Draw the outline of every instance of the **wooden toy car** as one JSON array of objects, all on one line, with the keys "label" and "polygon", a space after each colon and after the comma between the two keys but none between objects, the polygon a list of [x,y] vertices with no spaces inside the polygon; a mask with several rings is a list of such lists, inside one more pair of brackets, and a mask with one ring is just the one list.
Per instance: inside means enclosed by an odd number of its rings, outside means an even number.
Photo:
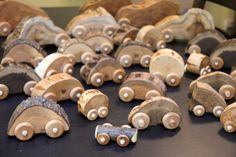
[{"label": "wooden toy car", "polygon": [[7,36],[18,24],[23,18],[28,17],[41,16],[48,17],[47,13],[43,10],[36,6],[29,5],[22,3],[19,1],[1,1],[0,4],[0,36]]},{"label": "wooden toy car", "polygon": [[144,67],[149,67],[150,62],[151,58],[152,54],[153,56],[153,50],[152,52],[151,48],[140,42],[132,41],[128,41],[128,42],[121,44],[114,55],[116,59],[117,60],[118,60],[123,67],[129,67],[133,64],[140,64]]},{"label": "wooden toy car", "polygon": [[79,10],[80,10],[80,13],[82,13],[86,11],[87,10],[94,10],[100,7],[102,7],[106,9],[112,16],[115,16],[118,10],[122,7],[133,3],[132,2],[131,0],[95,0],[97,1],[92,0],[88,0],[83,4],[82,5]]},{"label": "wooden toy car", "polygon": [[90,63],[88,63],[81,67],[80,72],[80,74],[83,80],[85,80],[87,85],[92,85],[96,87],[102,86],[104,82],[104,81],[108,81],[112,80],[116,83],[121,83],[123,80],[126,74],[125,70],[124,69],[117,60],[113,59],[113,58],[108,56],[104,54],[101,54],[94,57],[93,57]]},{"label": "wooden toy car", "polygon": [[60,137],[63,133],[64,131],[68,131],[70,127],[70,125],[69,120],[67,115],[62,107],[56,103],[52,101],[42,97],[30,97],[20,103],[15,110],[12,115],[8,124],[8,128],[7,133],[10,136],[16,136],[16,138],[22,141],[26,141],[32,138],[34,134],[38,134],[45,133],[50,137],[52,138],[56,138]]},{"label": "wooden toy car", "polygon": [[94,89],[90,89],[83,92],[79,98],[78,103],[77,101],[78,111],[80,112],[90,120],[92,121],[96,119],[99,115],[100,118],[104,118],[107,117],[109,110],[108,112],[109,102],[109,98],[104,94],[98,90]]},{"label": "wooden toy car", "polygon": [[31,67],[36,67],[40,61],[41,62],[47,55],[47,54],[40,46],[37,42],[31,40],[25,39],[16,39],[16,40],[9,44],[6,48],[3,55],[3,60],[2,58],[1,64],[10,63],[28,63],[26,64],[33,66]]},{"label": "wooden toy car", "polygon": [[74,62],[80,63],[82,62],[84,64],[90,61],[92,57],[93,56],[94,56],[96,52],[95,52],[91,46],[90,46],[85,42],[81,40],[77,39],[71,39],[69,40],[63,44],[59,46],[58,51],[59,52],[65,55],[67,55],[74,60],[76,61]]},{"label": "wooden toy car", "polygon": [[102,125],[97,125],[97,126],[95,130],[95,138],[100,145],[106,145],[111,141],[109,140],[116,141],[117,143],[120,147],[124,147],[128,146],[129,143],[135,143],[137,142],[138,134],[138,130],[134,128],[132,128],[128,125],[124,125],[120,127],[116,127],[111,125],[112,124],[106,123]]},{"label": "wooden toy car", "polygon": [[185,72],[186,71],[196,74],[200,75],[204,75],[211,72],[210,60],[209,57],[203,54],[194,52],[192,53],[191,53],[187,61],[186,66]]},{"label": "wooden toy car", "polygon": [[73,72],[73,66],[74,64],[72,59],[67,56],[60,53],[53,53],[49,55],[42,60],[35,69],[35,72],[39,75],[41,79],[43,79],[57,73],[65,73],[72,74]]},{"label": "wooden toy car", "polygon": [[145,43],[146,44],[151,46],[153,50],[156,50],[161,49],[166,47],[166,42],[164,36],[162,34],[161,30],[160,30],[152,25],[148,25],[143,27],[139,30],[139,31],[137,35],[135,40],[141,42]]},{"label": "wooden toy car", "polygon": [[[116,16],[117,21],[122,25],[123,23],[127,23],[135,27],[140,28],[146,25],[152,25],[156,23],[166,17],[171,15],[175,15],[179,14],[179,5],[176,3],[172,1],[166,0],[146,0],[142,2],[144,3],[133,4],[122,7],[117,13]],[[151,15],[156,15],[154,16],[149,16]]]},{"label": "wooden toy car", "polygon": [[156,27],[162,31],[163,35],[166,40],[166,42],[170,42],[174,40],[189,41],[199,33],[200,33],[208,29],[214,29],[215,27],[213,19],[211,15],[208,11],[202,9],[196,8],[190,8],[184,15],[178,16],[171,16],[167,17],[161,21],[156,24]]},{"label": "wooden toy car", "polygon": [[220,43],[211,54],[210,56],[210,60],[212,68],[218,70],[224,67],[227,68],[231,68],[235,65],[236,65],[236,46],[236,39],[229,39],[231,40],[226,40]]},{"label": "wooden toy car", "polygon": [[153,55],[150,62],[149,69],[150,73],[155,74],[156,74],[162,77],[165,82],[170,86],[175,86],[179,85],[184,74],[184,61],[183,59],[178,53],[171,49],[162,49],[160,50],[159,50],[155,53]]},{"label": "wooden toy car", "polygon": [[160,96],[164,96],[166,92],[166,87],[164,83],[160,78],[159,76],[150,74],[151,73],[143,72],[133,72],[129,74],[123,82],[119,90],[119,96],[121,100],[125,102],[129,102],[133,100],[133,99],[137,99],[141,100],[150,99],[151,97]]},{"label": "wooden toy car", "polygon": [[220,32],[214,29],[210,29],[212,30],[206,30],[201,33],[198,34],[193,38],[189,41],[186,47],[185,51],[187,54],[191,54],[195,52],[196,53],[202,53],[209,56],[219,44],[225,40],[226,40],[226,37]]},{"label": "wooden toy car", "polygon": [[31,92],[31,96],[42,96],[53,100],[57,102],[57,101],[61,101],[65,100],[70,99],[73,101],[77,101],[80,95],[84,90],[84,88],[80,82],[80,81],[70,75],[64,73],[60,73],[48,77],[38,82],[33,88]]},{"label": "wooden toy car", "polygon": [[129,114],[128,119],[129,123],[133,123],[131,124],[136,128],[140,130],[144,130],[145,129],[149,126],[154,126],[159,124],[163,124],[165,128],[170,129],[174,129],[178,127],[180,123],[181,119],[181,113],[180,108],[174,101],[169,98],[161,96],[157,96],[145,101],[139,105],[133,108]]},{"label": "wooden toy car", "polygon": [[225,131],[229,133],[235,132],[236,128],[235,120],[235,116],[236,102],[233,103],[227,106],[223,112],[220,117],[220,121],[223,126]]},{"label": "wooden toy car", "polygon": [[53,21],[46,17],[37,16],[35,17],[29,18],[25,18],[21,20],[21,21],[17,26],[15,30],[8,36],[3,46],[4,47],[6,46],[15,40],[19,38],[22,38],[36,41],[37,42],[41,45],[47,45],[54,44],[58,46],[63,43],[67,40],[69,39],[69,37],[64,30],[63,30],[55,25],[54,25]]},{"label": "wooden toy car", "polygon": [[236,65],[234,66],[233,66],[230,74],[236,81]]},{"label": "wooden toy car", "polygon": [[230,99],[234,98],[236,94],[236,82],[233,77],[223,72],[217,71],[204,75],[200,76],[198,79],[192,82],[191,83],[189,87],[190,91],[192,92],[198,82],[206,83],[213,87],[215,90],[219,91],[219,92],[223,97],[223,98],[227,100]]},{"label": "wooden toy car", "polygon": [[193,111],[194,115],[198,116],[202,116],[206,113],[205,112],[209,113],[213,113],[215,117],[220,117],[224,109],[227,105],[223,97],[213,88],[208,84],[207,83],[197,82],[196,85],[193,90],[192,97],[192,98],[189,104],[189,110],[192,111]]},{"label": "wooden toy car", "polygon": [[11,63],[13,64],[8,64],[0,65],[0,100],[4,99],[10,94],[22,93],[23,91],[26,95],[30,95],[32,87],[33,86],[40,80],[40,77],[36,74],[32,68],[27,65],[23,64],[17,64]]}]

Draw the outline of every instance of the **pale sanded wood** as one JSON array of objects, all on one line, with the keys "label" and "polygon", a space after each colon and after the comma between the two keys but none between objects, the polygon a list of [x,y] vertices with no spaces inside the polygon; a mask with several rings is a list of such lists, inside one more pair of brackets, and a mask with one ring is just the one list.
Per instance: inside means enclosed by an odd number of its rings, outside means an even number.
[{"label": "pale sanded wood", "polygon": [[230,74],[236,81],[236,65],[234,66],[233,66]]},{"label": "pale sanded wood", "polygon": [[236,128],[236,121],[235,117],[236,113],[235,108],[236,110],[236,103],[231,103],[233,104],[228,105],[223,112],[220,118],[220,121],[223,126],[225,130],[226,131],[230,133],[235,132]]}]

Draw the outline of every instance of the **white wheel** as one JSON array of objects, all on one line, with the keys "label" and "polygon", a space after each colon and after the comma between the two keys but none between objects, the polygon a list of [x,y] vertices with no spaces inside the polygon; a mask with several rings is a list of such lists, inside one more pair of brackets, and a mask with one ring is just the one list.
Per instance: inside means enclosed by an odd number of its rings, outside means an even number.
[{"label": "white wheel", "polygon": [[147,92],[145,96],[146,101],[147,100],[157,96],[161,96],[161,95],[158,91],[154,90],[151,90]]},{"label": "white wheel", "polygon": [[170,86],[174,87],[179,85],[181,80],[181,78],[178,78],[180,77],[176,74],[173,73],[169,74],[168,74],[166,78],[166,83]]},{"label": "white wheel", "polygon": [[188,53],[190,54],[195,53],[201,53],[201,48],[197,45],[191,45],[188,49]]},{"label": "white wheel", "polygon": [[64,130],[64,124],[59,120],[51,120],[46,124],[45,129],[46,133],[49,137],[53,138],[57,138],[61,136],[63,134]]},{"label": "white wheel", "polygon": [[98,115],[100,118],[104,118],[107,117],[107,116],[109,112],[108,108],[106,107],[102,107],[98,109]]},{"label": "white wheel", "polygon": [[219,91],[220,95],[222,95],[225,100],[229,100],[235,97],[236,90],[233,86],[229,85],[222,85],[224,86],[220,87]]},{"label": "white wheel", "polygon": [[170,43],[171,42],[174,40],[173,32],[171,30],[167,29],[166,29],[162,32],[164,37],[166,41],[166,42]]},{"label": "white wheel", "polygon": [[126,26],[131,24],[130,20],[127,18],[122,18],[118,20],[118,24],[119,23],[121,27],[126,27]]},{"label": "white wheel", "polygon": [[130,67],[132,64],[133,59],[132,58],[130,55],[125,55],[121,56],[119,61],[122,66],[125,67]]},{"label": "white wheel", "polygon": [[110,25],[106,26],[105,26],[103,31],[105,35],[110,37],[114,35],[116,31],[116,28],[114,26]]},{"label": "white wheel", "polygon": [[135,95],[134,90],[132,88],[128,87],[122,87],[119,91],[119,96],[121,100],[125,102],[129,102],[133,100]]},{"label": "white wheel", "polygon": [[193,109],[194,116],[195,115],[199,117],[203,116],[205,113],[205,107],[201,105],[196,105]]},{"label": "white wheel", "polygon": [[224,130],[229,133],[231,133],[235,131],[236,129],[234,125],[234,122],[230,121],[226,121],[224,124]]},{"label": "white wheel", "polygon": [[177,113],[173,112],[168,112],[170,113],[167,113],[163,116],[162,121],[163,124],[165,128],[170,129],[174,129],[178,127],[180,122],[180,118],[181,119],[179,115]]},{"label": "white wheel", "polygon": [[103,126],[108,126],[112,127],[112,124],[108,123],[104,123]]},{"label": "white wheel", "polygon": [[160,41],[158,41],[156,45],[156,49],[159,50],[160,49],[164,49],[166,46],[166,42],[162,40]]},{"label": "white wheel", "polygon": [[132,118],[132,125],[136,128],[140,130],[142,130],[146,129],[149,125],[150,121],[150,117],[145,113],[139,112],[140,113],[136,113]]},{"label": "white wheel", "polygon": [[91,84],[96,87],[99,87],[103,85],[104,81],[104,75],[100,73],[96,73],[92,75],[91,80]]},{"label": "white wheel", "polygon": [[100,49],[102,53],[109,54],[113,49],[113,45],[109,43],[104,43],[102,44]]},{"label": "white wheel", "polygon": [[108,144],[110,140],[110,136],[109,135],[105,133],[100,133],[102,134],[98,134],[96,138],[98,143],[101,145],[107,145]]},{"label": "white wheel", "polygon": [[18,139],[22,141],[26,141],[30,139],[31,139],[34,134],[34,129],[32,124],[28,122],[21,122],[23,123],[19,123],[16,127],[14,131],[14,133],[17,138]]},{"label": "white wheel", "polygon": [[151,60],[151,56],[149,55],[144,55],[141,57],[140,64],[144,67],[149,67],[150,62]]},{"label": "white wheel", "polygon": [[12,26],[7,22],[0,22],[0,36],[6,36],[10,34],[12,30]]},{"label": "white wheel", "polygon": [[129,125],[123,125],[120,127],[125,128],[131,128],[131,126]]},{"label": "white wheel", "polygon": [[73,34],[71,35],[77,38],[81,38],[80,37],[86,34],[87,30],[84,26],[78,25],[73,28],[71,33]]},{"label": "white wheel", "polygon": [[221,106],[216,106],[213,108],[213,112],[214,116],[219,117],[220,117],[224,110],[225,109]]},{"label": "white wheel", "polygon": [[9,93],[9,89],[6,85],[2,84],[0,84],[0,100],[1,100],[5,99],[8,95]]},{"label": "white wheel", "polygon": [[66,43],[66,42],[69,38],[70,37],[66,34],[64,33],[60,33],[56,35],[54,42],[56,46],[59,46],[65,43]]},{"label": "white wheel", "polygon": [[121,69],[117,69],[119,70],[114,71],[113,76],[113,81],[116,83],[121,83],[123,80],[126,74],[127,73],[123,70]]},{"label": "white wheel", "polygon": [[30,96],[33,89],[37,83],[36,81],[29,81],[27,82],[26,82],[23,88],[25,94],[29,96]]},{"label": "white wheel", "polygon": [[81,60],[83,64],[89,63],[92,59],[92,58],[95,54],[91,52],[86,52],[81,55]]},{"label": "white wheel", "polygon": [[87,114],[87,118],[92,121],[96,120],[98,116],[97,110],[93,109],[91,109]]},{"label": "white wheel", "polygon": [[219,69],[223,68],[224,64],[224,60],[222,58],[218,57],[213,57],[210,61],[211,67],[215,69],[215,70],[219,70]]}]

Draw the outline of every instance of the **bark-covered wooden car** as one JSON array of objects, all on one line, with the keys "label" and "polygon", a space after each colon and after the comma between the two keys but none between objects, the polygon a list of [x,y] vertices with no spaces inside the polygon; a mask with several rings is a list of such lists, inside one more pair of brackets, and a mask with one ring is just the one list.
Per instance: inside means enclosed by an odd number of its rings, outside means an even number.
[{"label": "bark-covered wooden car", "polygon": [[40,82],[40,78],[34,71],[30,66],[23,64],[17,64],[11,63],[13,64],[8,64],[0,65],[0,100],[4,99],[10,94],[15,94],[24,92],[26,95],[30,95],[32,88],[39,80]]},{"label": "bark-covered wooden car", "polygon": [[171,49],[162,49],[153,54],[149,67],[149,72],[153,74],[155,74],[161,76],[166,83],[170,86],[177,86],[179,85],[184,74],[185,69],[184,66],[184,61],[182,57],[175,51]]},{"label": "bark-covered wooden car", "polygon": [[14,1],[10,0],[12,1],[1,1],[0,4],[0,36],[6,36],[14,29],[15,29],[18,24],[23,18],[28,17],[32,17],[39,16],[48,17],[47,13],[43,10],[36,6],[28,5],[19,1]]},{"label": "bark-covered wooden car", "polygon": [[48,77],[38,82],[33,88],[31,92],[31,96],[42,96],[51,99],[55,101],[61,101],[70,99],[73,101],[77,101],[79,97],[84,90],[84,88],[80,82],[80,81],[70,75],[64,73],[60,73]]},{"label": "bark-covered wooden car", "polygon": [[186,41],[190,40],[198,34],[208,29],[215,29],[215,27],[213,19],[211,15],[208,11],[202,9],[196,8],[192,8],[187,11],[184,15],[178,16],[171,16],[167,17],[161,21],[156,24],[156,27],[162,31],[163,35],[166,40],[166,42],[170,42],[174,40]]},{"label": "bark-covered wooden car", "polygon": [[149,25],[142,27],[139,31],[137,35],[135,40],[141,42],[142,42],[152,47],[153,50],[156,50],[161,49],[166,47],[166,42],[164,36],[162,34],[161,30],[157,28],[152,25]]},{"label": "bark-covered wooden car", "polygon": [[165,96],[166,92],[166,87],[164,83],[159,76],[150,74],[151,73],[143,72],[133,72],[129,74],[123,82],[119,90],[119,96],[121,100],[125,102],[129,102],[133,100],[133,99],[137,99],[141,100],[150,99],[151,97],[160,96]]},{"label": "bark-covered wooden car", "polygon": [[35,16],[37,17],[27,18],[27,17],[21,20],[21,21],[17,26],[15,30],[8,36],[6,41],[4,42],[3,47],[7,46],[9,44],[15,40],[19,38],[23,38],[36,41],[37,42],[41,45],[47,45],[54,44],[58,46],[63,43],[67,40],[69,39],[69,37],[64,30],[58,27],[54,24],[52,20],[47,17]]},{"label": "bark-covered wooden car", "polygon": [[131,123],[136,128],[140,130],[146,129],[149,126],[155,126],[159,124],[163,124],[164,127],[168,129],[174,129],[178,127],[181,121],[181,116],[182,114],[180,108],[174,101],[169,98],[161,96],[157,96],[145,101],[139,105],[133,108],[129,114],[128,118],[128,122]]},{"label": "bark-covered wooden car", "polygon": [[41,97],[29,97],[29,98],[21,102],[17,107],[13,113],[9,121],[8,126],[7,134],[10,136],[16,136],[16,138],[22,141],[26,141],[32,138],[34,134],[38,134],[45,133],[50,137],[53,138],[57,138],[61,136],[64,132],[69,130],[70,126],[69,120],[67,115],[62,107],[55,102],[45,98]]},{"label": "bark-covered wooden car", "polygon": [[225,131],[229,133],[232,133],[236,131],[236,121],[235,117],[236,119],[235,113],[236,115],[236,102],[233,103],[227,106],[223,112],[220,117],[220,121],[223,126]]},{"label": "bark-covered wooden car", "polygon": [[169,16],[172,15],[178,15],[179,13],[179,5],[176,3],[172,1],[168,0],[145,0],[141,3],[128,5],[123,7],[117,12],[116,17],[117,21],[122,25],[123,23],[127,23],[135,27],[140,28],[146,25],[153,25],[164,18]]},{"label": "bark-covered wooden car", "polygon": [[119,47],[114,55],[114,56],[120,63],[123,67],[129,67],[133,64],[140,64],[144,67],[149,67],[150,61],[153,54],[153,52],[150,47],[147,46],[141,42],[133,41],[127,41],[119,46]]},{"label": "bark-covered wooden car", "polygon": [[207,83],[197,82],[196,85],[193,90],[192,94],[192,98],[190,101],[188,105],[190,111],[193,111],[194,115],[199,116],[203,116],[206,112],[209,113],[213,113],[215,117],[220,117],[224,109],[227,105],[223,97],[213,88],[208,84]]},{"label": "bark-covered wooden car", "polygon": [[187,47],[186,45],[185,53],[189,54],[196,53],[201,53],[209,56],[219,44],[225,40],[226,40],[226,37],[220,32],[214,29],[210,29],[210,30],[203,31],[203,32],[198,34],[188,42]]},{"label": "bark-covered wooden car", "polygon": [[32,40],[24,39],[16,39],[16,40],[9,44],[6,48],[3,55],[3,60],[2,58],[1,64],[10,63],[28,63],[26,64],[33,66],[31,67],[36,67],[40,61],[41,62],[47,55],[47,53],[42,49],[38,43]]},{"label": "bark-covered wooden car", "polygon": [[232,68],[235,64],[236,66],[236,39],[228,39],[230,40],[226,40],[220,43],[211,54],[210,56],[210,60],[212,68],[218,70],[224,67],[227,68]]},{"label": "bark-covered wooden car", "polygon": [[93,120],[97,119],[97,117],[103,118],[107,117],[107,116],[109,112],[108,107],[109,109],[109,98],[104,94],[98,90],[94,89],[90,89],[83,92],[79,98],[78,102],[77,100],[78,111],[80,112],[90,120],[92,121]]},{"label": "bark-covered wooden car", "polygon": [[102,86],[105,81],[108,81],[113,80],[113,82],[117,83],[121,83],[123,80],[126,74],[125,70],[124,69],[117,60],[113,59],[113,58],[108,56],[104,54],[99,54],[101,55],[97,55],[92,58],[91,62],[88,63],[81,67],[80,72],[80,74],[83,80],[85,80],[87,85],[92,85],[96,87]]},{"label": "bark-covered wooden car", "polygon": [[41,79],[43,79],[57,73],[66,73],[71,74],[73,73],[73,69],[74,61],[72,58],[68,58],[71,57],[60,53],[53,53],[49,55],[42,60],[35,69],[35,72],[39,75]]},{"label": "bark-covered wooden car", "polygon": [[138,129],[134,128],[132,128],[128,125],[124,125],[120,127],[116,127],[111,125],[112,124],[106,123],[102,125],[97,125],[96,129],[95,130],[95,138],[100,145],[106,145],[111,141],[116,141],[117,143],[120,147],[124,147],[128,146],[129,143],[136,143],[138,138]]},{"label": "bark-covered wooden car", "polygon": [[223,96],[223,98],[227,100],[230,99],[234,98],[236,94],[236,82],[233,77],[226,73],[218,71],[204,75],[200,76],[197,80],[191,82],[190,86],[189,87],[190,91],[192,92],[198,82],[206,83],[213,87],[216,90]]}]

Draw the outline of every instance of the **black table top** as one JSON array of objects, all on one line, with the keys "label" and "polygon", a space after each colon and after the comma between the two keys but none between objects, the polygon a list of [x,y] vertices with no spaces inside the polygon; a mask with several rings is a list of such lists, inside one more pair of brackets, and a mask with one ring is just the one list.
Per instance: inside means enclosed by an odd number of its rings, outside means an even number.
[{"label": "black table top", "polygon": [[[188,87],[191,81],[197,78],[197,76],[193,74],[185,74],[185,75],[180,86],[176,88],[168,88],[167,96],[171,98],[181,106],[183,115],[182,122],[179,129],[173,130],[167,130],[162,125],[151,127],[143,131],[139,131],[139,137],[136,144],[132,144],[125,148],[120,148],[115,142],[111,142],[108,146],[102,146],[97,143],[94,137],[94,133],[96,125],[108,122],[116,126],[127,124],[127,118],[130,111],[135,105],[139,105],[142,101],[134,101],[131,103],[125,103],[119,100],[118,94],[119,84],[115,84],[111,82],[107,82],[101,87],[99,89],[110,97],[110,110],[109,116],[105,119],[98,119],[95,121],[89,121],[82,115],[78,112],[76,103],[70,101],[58,102],[65,110],[69,116],[71,127],[69,132],[65,132],[62,137],[55,139],[50,139],[46,134],[36,135],[29,141],[25,142],[21,142],[14,137],[8,137],[6,131],[9,119],[16,106],[23,100],[28,97],[23,94],[15,95],[11,95],[6,99],[0,102],[0,157],[24,157],[28,156],[41,157],[66,157],[64,156],[77,157],[81,156],[92,157],[96,156],[101,157],[115,156],[130,157],[141,157],[145,156],[154,157],[172,157],[170,156],[179,157],[223,157],[235,157],[236,153],[236,134],[230,134],[225,132],[220,124],[219,119],[210,114],[208,114],[200,118],[195,116],[187,110],[187,104],[190,99]],[[187,57],[184,54],[184,44],[174,43],[167,46],[172,48],[181,54],[186,61]],[[149,71],[139,66],[133,66],[127,69],[127,72],[136,71]],[[79,76],[80,63],[75,67],[74,76],[78,78],[84,83]],[[56,48],[52,46],[49,46],[45,48],[48,52],[55,52]],[[84,85],[86,89],[93,88],[93,87]],[[0,50],[2,55],[3,50]]]}]

